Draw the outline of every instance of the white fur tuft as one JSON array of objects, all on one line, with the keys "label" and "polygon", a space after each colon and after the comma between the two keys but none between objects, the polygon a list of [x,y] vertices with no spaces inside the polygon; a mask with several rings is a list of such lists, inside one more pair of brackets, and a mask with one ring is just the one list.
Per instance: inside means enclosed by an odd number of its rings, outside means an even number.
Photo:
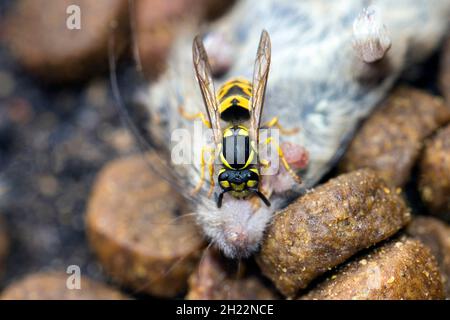
[{"label": "white fur tuft", "polygon": [[264,235],[264,231],[267,225],[270,221],[277,206],[277,202],[272,202],[272,207],[267,207],[262,202],[259,209],[255,212],[250,201],[246,200],[238,200],[228,195],[224,195],[223,204],[221,208],[217,208],[215,202],[211,200],[205,202],[197,211],[197,217],[198,221],[206,235],[228,258],[235,258],[248,257],[258,249]]}]

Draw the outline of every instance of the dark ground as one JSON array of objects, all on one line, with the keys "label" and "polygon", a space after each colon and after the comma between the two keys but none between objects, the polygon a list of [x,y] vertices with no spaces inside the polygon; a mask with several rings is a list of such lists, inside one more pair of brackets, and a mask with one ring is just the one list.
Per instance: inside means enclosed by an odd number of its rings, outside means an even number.
[{"label": "dark ground", "polygon": [[133,150],[131,137],[123,126],[114,106],[107,74],[88,83],[62,87],[48,86],[33,78],[17,66],[4,48],[0,47],[0,216],[5,218],[11,241],[11,246],[5,275],[0,282],[0,288],[27,273],[50,269],[65,272],[68,265],[80,265],[83,274],[98,279],[103,279],[101,270],[87,244],[84,228],[84,213],[91,186],[97,171],[109,160]]},{"label": "dark ground", "polygon": [[12,77],[9,81],[14,82],[15,89],[7,97],[0,97],[0,176],[1,196],[0,205],[2,214],[6,219],[12,243],[5,279],[7,283],[15,278],[29,272],[48,268],[64,270],[70,264],[80,265],[85,274],[98,278],[100,274],[99,266],[94,262],[85,240],[83,214],[90,187],[97,171],[107,161],[118,155],[108,137],[119,125],[115,110],[110,102],[107,80],[99,80],[89,84],[84,88],[37,88],[34,83],[20,72],[8,73],[3,69],[5,56],[1,55],[2,69],[0,77]]}]

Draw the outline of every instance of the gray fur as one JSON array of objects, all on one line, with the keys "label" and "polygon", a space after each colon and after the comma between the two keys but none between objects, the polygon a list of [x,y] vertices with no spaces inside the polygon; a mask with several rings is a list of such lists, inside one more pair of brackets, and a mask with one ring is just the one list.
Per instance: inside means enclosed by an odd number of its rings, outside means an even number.
[{"label": "gray fur", "polygon": [[[289,0],[244,0],[237,4],[233,11],[209,29],[227,35],[235,50],[234,63],[224,79],[239,75],[251,78],[258,40],[262,29],[268,30],[272,41],[272,61],[264,110],[265,120],[277,115],[285,127],[301,127],[300,134],[282,138],[303,145],[310,153],[310,164],[304,176],[302,188],[311,188],[333,166],[343,151],[357,124],[385,97],[395,81],[406,67],[427,57],[437,46],[448,29],[448,18],[450,14],[450,0],[402,0],[398,1],[316,0],[293,1]],[[272,204],[271,208],[262,207],[255,213],[248,201],[225,198],[223,207],[219,210],[213,200],[206,197],[208,184],[198,196],[201,202],[197,209],[198,221],[206,235],[229,257],[246,256],[257,250],[265,229],[275,211],[285,204],[281,195],[271,197]],[[187,32],[178,41],[169,63],[170,68],[160,80],[151,86],[146,101],[150,114],[161,121],[149,125],[153,135],[160,141],[168,141],[174,128],[192,128],[192,124],[179,116],[177,109],[181,103],[189,112],[204,111],[199,89],[194,77],[191,51],[194,32]],[[352,33],[353,23],[363,9],[372,3],[382,10],[392,46],[386,57],[389,67],[387,74],[378,74],[372,70],[375,66],[368,66],[358,59],[352,46]],[[186,178],[183,182],[190,188],[189,181],[198,182],[198,164],[176,168],[180,175]],[[369,79],[375,74],[380,79]]]}]

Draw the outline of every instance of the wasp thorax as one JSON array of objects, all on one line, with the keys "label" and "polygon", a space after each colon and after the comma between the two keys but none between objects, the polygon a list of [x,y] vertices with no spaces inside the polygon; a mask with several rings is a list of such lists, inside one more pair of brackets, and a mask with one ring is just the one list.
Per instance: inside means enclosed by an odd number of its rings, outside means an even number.
[{"label": "wasp thorax", "polygon": [[245,127],[240,125],[230,127],[224,130],[221,154],[221,161],[226,168],[235,170],[248,168],[251,165],[255,164],[256,156],[255,148],[253,146],[249,137],[249,130]]}]

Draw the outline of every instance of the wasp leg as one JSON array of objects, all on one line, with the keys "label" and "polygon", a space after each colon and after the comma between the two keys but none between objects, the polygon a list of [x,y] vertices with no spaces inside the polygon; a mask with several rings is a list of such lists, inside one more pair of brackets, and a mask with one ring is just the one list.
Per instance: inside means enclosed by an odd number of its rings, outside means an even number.
[{"label": "wasp leg", "polygon": [[261,207],[261,200],[269,207],[271,206],[270,202],[267,198],[265,191],[256,189],[252,190],[251,190],[256,196],[253,197],[249,200],[251,203],[253,210],[256,211]]},{"label": "wasp leg", "polygon": [[269,161],[265,159],[260,159],[260,161],[259,161],[261,165],[265,168],[269,168],[270,166],[270,161]]},{"label": "wasp leg", "polygon": [[279,118],[276,116],[262,126],[264,128],[271,128],[275,127],[279,129],[281,134],[286,135],[292,135],[297,133],[301,130],[299,128],[295,128],[289,129],[284,128],[279,122]]},{"label": "wasp leg", "polygon": [[283,152],[280,146],[274,141],[273,142],[273,137],[268,137],[264,143],[264,144],[268,145],[271,144],[277,149],[279,157],[280,158],[283,165],[287,171],[297,183],[301,184],[301,179],[290,166],[286,160]]},{"label": "wasp leg", "polygon": [[[210,189],[208,195],[209,198],[214,188],[214,154],[214,149],[210,147],[204,146],[203,146],[201,150],[200,176],[200,180],[197,185],[190,194],[194,195],[198,193],[202,187],[205,180],[205,168],[207,164],[208,166],[210,177]],[[205,153],[207,150],[210,154],[210,157],[206,163],[205,159]]]},{"label": "wasp leg", "polygon": [[208,166],[210,177],[210,188],[208,194],[208,198],[211,197],[212,194],[214,189],[215,184],[214,179],[214,149],[210,148],[209,147],[210,157],[208,161]]},{"label": "wasp leg", "polygon": [[200,119],[207,128],[211,128],[211,125],[209,121],[206,117],[202,112],[194,113],[193,114],[191,113],[186,112],[182,106],[181,105],[178,109],[178,111],[181,115],[183,117],[188,120],[194,121],[192,120]]},{"label": "wasp leg", "polygon": [[[260,183],[258,189],[252,189],[251,191],[257,195],[259,197],[252,197],[250,200],[251,204],[252,202],[252,207],[254,211],[258,210],[261,206],[260,201],[262,198],[260,194],[262,194],[262,195],[265,200],[263,200],[266,205],[267,196],[265,195],[269,195],[270,198],[270,192],[269,192],[265,190],[264,189]],[[265,159],[259,159],[259,162],[261,166],[265,168],[269,168],[270,166],[270,161],[269,161]],[[270,206],[270,202],[269,205],[267,206]]]},{"label": "wasp leg", "polygon": [[205,178],[205,163],[204,154],[206,149],[205,145],[201,150],[201,154],[200,173],[200,180],[197,185],[193,190],[191,193],[193,195],[197,194],[201,188],[204,182]]}]

